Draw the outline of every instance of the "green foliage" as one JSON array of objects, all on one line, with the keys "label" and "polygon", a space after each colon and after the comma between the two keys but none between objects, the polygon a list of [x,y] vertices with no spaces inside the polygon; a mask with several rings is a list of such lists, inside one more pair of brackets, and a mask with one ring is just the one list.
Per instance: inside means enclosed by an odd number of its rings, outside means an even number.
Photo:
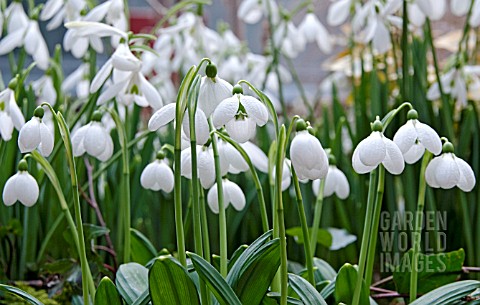
[{"label": "green foliage", "polygon": [[[357,271],[355,267],[348,263],[346,263],[339,271],[335,284],[335,298],[337,303],[341,302],[347,304],[351,304],[356,283],[357,283]],[[365,283],[362,280],[362,284],[360,298],[360,304],[369,304],[369,291]]]},{"label": "green foliage", "polygon": [[6,285],[0,284],[0,304],[11,305],[60,305],[54,300],[49,298],[47,293],[44,289],[37,290],[27,285],[21,283],[17,283],[17,287]]},{"label": "green foliage", "polygon": [[[323,229],[319,229],[317,235],[317,243],[328,248],[332,245],[332,236],[328,231],[328,230]],[[293,227],[286,230],[286,234],[293,237],[295,241],[299,244],[303,244],[304,239],[303,238],[302,228],[298,226],[297,227]],[[313,228],[309,228],[309,236],[311,233]]]},{"label": "green foliage", "polygon": [[108,277],[104,277],[100,282],[95,295],[95,305],[122,305],[121,298],[114,284]]}]

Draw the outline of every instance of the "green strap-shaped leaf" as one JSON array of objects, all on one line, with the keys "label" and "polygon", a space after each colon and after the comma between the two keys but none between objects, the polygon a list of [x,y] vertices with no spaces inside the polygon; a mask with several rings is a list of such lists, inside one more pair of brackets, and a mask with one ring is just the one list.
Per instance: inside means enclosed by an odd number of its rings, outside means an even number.
[{"label": "green strap-shaped leaf", "polygon": [[288,276],[290,287],[297,293],[301,300],[305,305],[327,305],[327,304],[319,292],[306,280],[302,277],[294,274],[289,274]]},{"label": "green strap-shaped leaf", "polygon": [[207,286],[214,295],[220,304],[229,305],[242,305],[235,293],[218,271],[211,265],[201,257],[193,253],[187,253],[191,260],[200,278],[205,282]]},{"label": "green strap-shaped leaf", "polygon": [[105,276],[101,281],[96,291],[95,298],[95,305],[122,305],[121,298],[113,282],[109,278]]},{"label": "green strap-shaped leaf", "polygon": [[[336,279],[335,290],[335,296],[337,303],[341,302],[347,304],[351,304],[357,280],[358,273],[356,269],[350,264],[346,263],[340,269]],[[362,285],[359,304],[369,304],[369,291],[364,281],[362,279]]]},{"label": "green strap-shaped leaf", "polygon": [[440,287],[428,293],[411,303],[409,305],[433,305],[452,304],[456,301],[458,301],[462,298],[468,295],[480,287],[480,281],[472,280],[466,280],[448,284]]},{"label": "green strap-shaped leaf", "polygon": [[133,261],[138,263],[142,265],[146,265],[149,261],[157,255],[157,251],[150,241],[149,241],[147,237],[137,230],[130,228],[131,240],[131,257]]},{"label": "green strap-shaped leaf", "polygon": [[200,304],[200,302],[196,288],[194,283],[188,274],[185,268],[178,263],[172,256],[168,255],[156,258],[155,262],[149,272],[149,283],[150,297],[153,305],[166,305],[170,304],[187,305],[193,305]]},{"label": "green strap-shaped leaf", "polygon": [[16,287],[0,284],[0,290],[13,294],[23,299],[29,303],[31,304],[38,305],[42,305],[44,304],[28,293]]},{"label": "green strap-shaped leaf", "polygon": [[249,252],[250,255],[241,256],[234,265],[240,265],[238,269],[239,273],[230,273],[227,277],[227,282],[233,289],[243,304],[259,304],[267,292],[270,285],[280,265],[280,245],[279,238],[266,243],[254,252]]},{"label": "green strap-shaped leaf", "polygon": [[137,263],[128,263],[120,266],[117,272],[116,277],[116,283],[117,289],[120,294],[128,305],[133,304],[144,292],[148,290],[148,269],[141,265]]}]

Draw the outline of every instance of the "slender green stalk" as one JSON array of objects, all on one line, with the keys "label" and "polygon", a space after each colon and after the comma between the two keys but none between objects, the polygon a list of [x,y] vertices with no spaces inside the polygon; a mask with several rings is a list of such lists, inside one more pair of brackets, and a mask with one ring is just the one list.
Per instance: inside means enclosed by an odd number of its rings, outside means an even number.
[{"label": "slender green stalk", "polygon": [[29,243],[28,244],[28,239],[32,237],[29,236],[30,231],[29,226],[30,221],[29,220],[29,208],[25,206],[24,211],[23,229],[22,246],[20,259],[19,268],[19,276],[22,277],[24,276],[25,268],[26,256],[27,250]]},{"label": "slender green stalk", "polygon": [[207,262],[211,261],[210,245],[209,238],[208,222],[207,217],[205,200],[204,193],[203,189],[199,187],[199,198],[200,204],[201,220],[202,226],[203,248],[203,252],[204,252],[203,256]]},{"label": "slender green stalk", "polygon": [[367,252],[367,260],[365,276],[365,282],[368,288],[370,287],[372,279],[374,262],[376,250],[378,231],[379,224],[384,192],[385,168],[380,164],[378,169],[378,173],[377,190],[374,211],[373,223],[372,223],[370,235],[369,246]]},{"label": "slender green stalk", "polygon": [[426,168],[432,155],[427,150],[423,157],[420,173],[419,180],[419,189],[415,222],[415,226],[413,236],[413,249],[411,269],[410,284],[410,302],[412,302],[416,299],[417,295],[418,266],[419,255],[421,251],[421,232],[423,217],[423,213],[425,202],[426,185],[425,174]]},{"label": "slender green stalk", "polygon": [[324,191],[325,183],[325,179],[320,180],[320,185],[318,194],[316,200],[314,213],[314,217],[312,226],[312,230],[310,238],[310,242],[311,250],[312,255],[315,255],[316,250],[317,246],[317,239],[318,231],[320,224],[322,211],[323,207]]},{"label": "slender green stalk", "polygon": [[372,224],[374,203],[375,197],[375,188],[377,172],[376,169],[370,173],[369,187],[365,220],[362,238],[360,254],[358,266],[357,282],[356,282],[352,301],[352,305],[359,305],[360,296],[364,273],[365,273],[365,267],[367,256],[368,247],[370,238],[370,233]]},{"label": "slender green stalk", "polygon": [[242,156],[249,167],[255,186],[258,195],[259,205],[263,231],[265,232],[269,231],[269,226],[265,200],[261,183],[257,173],[253,164],[250,158],[243,148],[237,143],[230,138],[219,132],[215,133],[223,140],[227,142],[233,146]]},{"label": "slender green stalk", "polygon": [[280,294],[281,292],[280,305],[287,305],[288,287],[288,279],[287,258],[286,239],[284,217],[284,212],[282,196],[282,178],[286,145],[286,132],[285,127],[283,124],[279,132],[276,164],[275,183],[276,201],[275,199],[280,242],[281,258],[280,273],[281,285]]},{"label": "slender green stalk", "polygon": [[403,85],[401,88],[401,95],[404,100],[409,100],[411,96],[410,95],[410,86],[409,71],[410,67],[409,60],[409,49],[408,32],[409,34],[408,25],[408,0],[403,0],[403,11],[402,34],[401,40],[402,54],[402,77]]},{"label": "slender green stalk", "polygon": [[467,260],[468,265],[474,265],[475,261],[474,250],[473,239],[472,228],[469,211],[467,198],[465,192],[461,191],[460,194],[460,204],[462,212],[462,219],[464,226],[464,235],[466,244]]},{"label": "slender green stalk", "polygon": [[[228,255],[227,234],[226,215],[224,199],[223,188],[223,184],[220,165],[220,160],[218,151],[218,147],[217,138],[214,132],[211,133],[212,147],[214,156],[217,191],[219,210],[219,220],[220,242],[220,272],[223,277],[226,277],[228,272]],[[209,122],[211,131],[215,130],[212,121],[210,117]]]},{"label": "slender green stalk", "polygon": [[294,183],[296,195],[297,202],[297,206],[302,230],[303,238],[304,243],[305,259],[307,269],[308,281],[313,285],[311,286],[316,287],[313,265],[313,257],[311,249],[310,241],[309,236],[308,226],[306,218],[302,195],[299,184],[298,178],[294,169],[292,165],[292,178]]}]

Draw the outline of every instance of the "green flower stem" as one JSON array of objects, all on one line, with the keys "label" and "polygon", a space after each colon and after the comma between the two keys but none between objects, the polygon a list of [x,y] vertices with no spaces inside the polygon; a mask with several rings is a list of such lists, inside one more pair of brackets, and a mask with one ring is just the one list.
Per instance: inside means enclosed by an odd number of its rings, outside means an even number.
[{"label": "green flower stem", "polygon": [[307,269],[308,281],[313,285],[311,286],[316,287],[313,265],[313,257],[310,243],[308,227],[305,212],[302,195],[299,184],[298,178],[294,169],[292,165],[292,176],[295,188],[297,202],[297,206],[301,225],[303,237],[303,241],[305,254],[305,260]]},{"label": "green flower stem", "polygon": [[425,174],[426,168],[430,160],[432,155],[430,152],[426,151],[423,157],[420,173],[419,180],[419,189],[415,222],[415,226],[413,236],[413,251],[411,268],[410,285],[410,302],[412,302],[416,299],[417,295],[418,268],[418,263],[419,255],[421,251],[421,232],[423,217],[423,213],[425,202],[426,185]]},{"label": "green flower stem", "polygon": [[467,263],[470,265],[475,265],[474,247],[473,243],[472,226],[470,218],[470,211],[468,207],[468,203],[465,192],[460,191],[460,204],[462,212],[462,219],[464,227],[465,243],[466,241]]},{"label": "green flower stem", "polygon": [[447,96],[444,91],[442,82],[441,81],[440,71],[437,57],[433,41],[433,37],[431,27],[431,23],[428,17],[425,22],[426,30],[426,37],[430,46],[432,54],[435,71],[435,73],[442,102],[442,109],[443,121],[447,130],[447,134],[448,138],[453,139],[454,137],[454,133],[452,123],[452,117],[450,104]]},{"label": "green flower stem", "polygon": [[367,257],[367,254],[370,237],[370,232],[372,224],[375,195],[374,193],[377,175],[377,171],[375,170],[370,173],[369,187],[364,227],[362,237],[361,247],[359,261],[358,265],[357,282],[356,282],[352,301],[352,305],[359,305],[360,296],[364,273],[365,273],[365,265]]},{"label": "green flower stem", "polygon": [[208,223],[206,210],[206,206],[204,194],[204,190],[202,189],[200,185],[199,186],[199,194],[201,218],[202,228],[203,243],[203,247],[204,257],[207,262],[211,262],[211,256],[210,249],[209,236]]},{"label": "green flower stem", "polygon": [[403,85],[401,88],[401,95],[404,100],[409,100],[411,95],[410,96],[410,91],[409,67],[410,69],[409,60],[409,49],[408,32],[409,34],[408,25],[408,0],[403,0],[403,11],[402,34],[401,38],[402,58],[402,77]]},{"label": "green flower stem", "polygon": [[[220,271],[221,275],[225,278],[228,272],[228,260],[227,235],[226,214],[224,201],[223,186],[218,149],[217,137],[216,137],[214,132],[211,132],[212,147],[214,155],[215,169],[217,187],[217,191],[219,210],[219,220],[220,242]],[[209,122],[211,131],[214,131],[215,129],[213,125],[212,119],[210,117]]]},{"label": "green flower stem", "polygon": [[115,123],[120,142],[122,154],[123,174],[123,196],[120,209],[123,213],[123,235],[124,239],[123,258],[124,263],[130,262],[131,242],[130,230],[131,224],[131,213],[130,178],[130,168],[129,164],[128,143],[127,135],[125,130],[125,126],[122,122],[116,111],[112,109],[107,109]]},{"label": "green flower stem", "polygon": [[312,230],[310,238],[310,242],[311,252],[314,257],[316,251],[317,245],[317,240],[318,230],[320,225],[321,217],[323,206],[324,195],[325,179],[321,179],[320,183],[319,190],[316,200],[314,213],[314,217],[312,226]]},{"label": "green flower stem", "polygon": [[280,273],[281,285],[280,294],[281,292],[280,305],[287,305],[288,287],[288,279],[286,239],[284,217],[284,212],[282,196],[282,178],[286,145],[286,132],[285,127],[283,124],[279,132],[277,152],[275,180],[276,204],[276,209],[278,224],[280,242],[281,258]]},{"label": "green flower stem", "polygon": [[259,205],[263,231],[265,232],[269,231],[269,226],[266,205],[264,197],[263,190],[260,180],[253,164],[250,158],[243,148],[237,143],[230,138],[219,132],[215,132],[221,139],[227,142],[233,146],[242,156],[248,165],[255,185],[258,196]]},{"label": "green flower stem", "polygon": [[376,250],[378,231],[379,224],[384,191],[385,169],[381,163],[378,168],[378,173],[377,190],[375,203],[374,212],[373,222],[371,226],[369,245],[367,252],[367,260],[365,276],[365,280],[367,287],[370,287],[372,279],[373,272],[373,268]]}]

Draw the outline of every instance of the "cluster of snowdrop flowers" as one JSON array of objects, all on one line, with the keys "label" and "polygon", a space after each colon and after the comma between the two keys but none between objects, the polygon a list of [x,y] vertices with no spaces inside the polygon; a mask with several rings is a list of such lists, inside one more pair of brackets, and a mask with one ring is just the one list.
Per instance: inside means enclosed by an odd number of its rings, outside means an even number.
[{"label": "cluster of snowdrop flowers", "polygon": [[454,153],[454,149],[453,144],[447,141],[447,142],[443,144],[441,155],[434,158],[428,165],[425,172],[425,178],[429,186],[436,188],[450,189],[456,186],[465,192],[471,191],[474,187],[476,182],[475,175],[470,165],[462,159],[457,157]]},{"label": "cluster of snowdrop flowers", "polygon": [[20,47],[24,47],[27,54],[31,55],[36,64],[40,69],[45,70],[48,68],[50,58],[48,48],[38,25],[38,9],[32,12],[30,17],[25,13],[21,1],[13,1],[6,9],[5,14],[7,21],[7,34],[0,42],[0,55],[8,54],[16,48]]},{"label": "cluster of snowdrop flowers", "polygon": [[355,171],[360,174],[369,173],[378,167],[381,163],[391,174],[398,175],[403,172],[405,165],[404,158],[400,149],[393,141],[384,136],[383,131],[383,125],[377,116],[377,119],[371,125],[372,131],[370,135],[359,143],[355,149],[352,158],[352,164]]},{"label": "cluster of snowdrop flowers", "polygon": [[[341,199],[347,199],[350,193],[350,188],[348,180],[344,173],[336,166],[336,158],[331,154],[329,154],[329,166],[327,174],[325,178],[325,182],[323,195],[325,198],[330,196],[334,194]],[[320,184],[321,179],[315,179],[312,184],[312,188],[315,196],[319,196]]]},{"label": "cluster of snowdrop flowers", "polygon": [[[452,13],[457,16],[463,16],[467,14],[470,8],[470,5],[472,5],[472,1],[466,0],[451,0],[450,4]],[[471,13],[469,21],[470,26],[475,27],[479,26],[480,24],[480,2],[476,0],[473,0],[472,12]]]},{"label": "cluster of snowdrop flowers", "polygon": [[165,158],[165,153],[161,150],[157,153],[156,160],[146,166],[141,175],[140,180],[141,184],[143,188],[148,189],[155,191],[161,190],[167,193],[169,193],[173,190],[174,186],[174,176],[173,172]]},{"label": "cluster of snowdrop flowers", "polygon": [[72,137],[73,155],[76,157],[80,156],[86,153],[104,162],[108,160],[112,156],[114,147],[112,138],[101,121],[102,119],[102,113],[96,110],[93,115],[90,123],[79,128],[72,133]]},{"label": "cluster of snowdrop flowers", "polygon": [[42,156],[47,157],[50,155],[53,150],[54,146],[54,134],[52,130],[43,122],[44,113],[44,109],[41,107],[37,107],[31,120],[24,124],[19,133],[18,141],[18,145],[20,149],[21,153],[26,153],[31,152],[37,148]]},{"label": "cluster of snowdrop flowers", "polygon": [[31,207],[37,202],[39,195],[39,187],[36,180],[28,173],[28,165],[26,160],[22,159],[18,165],[18,172],[7,180],[4,187],[3,192],[3,201],[6,206],[12,206],[16,201],[20,202],[27,207]]},{"label": "cluster of snowdrop flowers", "polygon": [[14,91],[17,85],[17,80],[15,77],[9,84],[7,88],[0,92],[0,136],[4,141],[8,141],[12,138],[13,128],[20,130],[25,123],[25,119],[21,111],[16,102],[15,97],[15,93]]}]

